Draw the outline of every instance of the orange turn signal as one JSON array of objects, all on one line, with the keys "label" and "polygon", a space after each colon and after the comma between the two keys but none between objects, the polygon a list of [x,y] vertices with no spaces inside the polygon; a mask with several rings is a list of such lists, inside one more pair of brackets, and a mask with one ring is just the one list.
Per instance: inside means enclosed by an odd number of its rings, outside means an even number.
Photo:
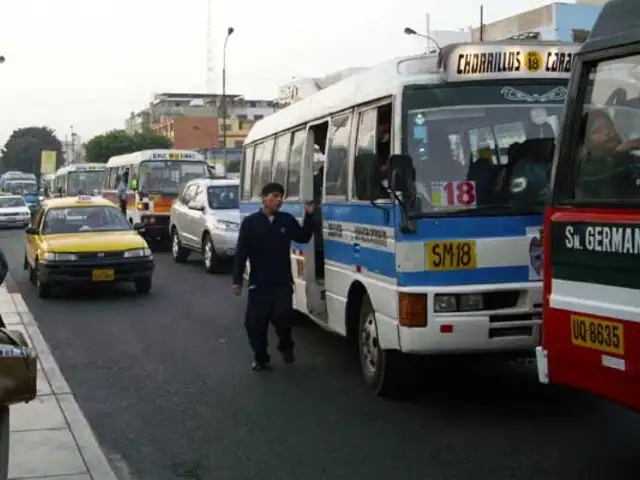
[{"label": "orange turn signal", "polygon": [[404,327],[414,328],[427,327],[427,294],[414,294],[402,292],[398,294],[399,324]]}]

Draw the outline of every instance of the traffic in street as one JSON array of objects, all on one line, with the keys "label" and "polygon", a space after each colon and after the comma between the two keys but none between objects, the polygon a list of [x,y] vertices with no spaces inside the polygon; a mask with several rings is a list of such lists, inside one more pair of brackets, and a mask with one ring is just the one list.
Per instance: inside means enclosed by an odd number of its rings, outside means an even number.
[{"label": "traffic in street", "polygon": [[7,255],[16,286],[37,321],[81,407],[111,460],[140,480],[188,479],[414,479],[603,479],[618,480],[636,478],[640,463],[635,447],[640,441],[640,421],[633,413],[582,393],[538,384],[534,365],[510,365],[497,370],[480,364],[460,370],[440,369],[425,373],[427,380],[415,398],[401,402],[376,398],[361,379],[356,352],[349,343],[304,320],[296,327],[297,363],[287,366],[274,354],[274,371],[259,373],[251,372],[251,354],[242,324],[246,298],[232,296],[229,274],[206,274],[198,255],[193,255],[186,264],[175,263],[168,252],[155,254],[154,288],[149,295],[137,295],[132,285],[88,290],[74,287],[47,299],[39,299],[23,267],[25,235],[20,229],[0,231],[0,247]]}]

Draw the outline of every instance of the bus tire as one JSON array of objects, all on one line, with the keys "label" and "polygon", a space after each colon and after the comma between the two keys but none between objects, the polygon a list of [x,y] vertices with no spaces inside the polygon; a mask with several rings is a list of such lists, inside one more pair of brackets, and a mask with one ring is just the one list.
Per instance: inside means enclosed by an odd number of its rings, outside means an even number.
[{"label": "bus tire", "polygon": [[180,263],[185,262],[188,258],[190,253],[188,249],[184,248],[181,244],[178,232],[175,226],[172,230],[171,247],[172,256],[175,262]]},{"label": "bus tire", "polygon": [[404,369],[407,359],[401,352],[381,349],[379,344],[376,317],[370,299],[366,294],[362,301],[358,333],[358,348],[361,370],[366,383],[374,392],[378,396],[391,399],[403,399],[409,392]]}]

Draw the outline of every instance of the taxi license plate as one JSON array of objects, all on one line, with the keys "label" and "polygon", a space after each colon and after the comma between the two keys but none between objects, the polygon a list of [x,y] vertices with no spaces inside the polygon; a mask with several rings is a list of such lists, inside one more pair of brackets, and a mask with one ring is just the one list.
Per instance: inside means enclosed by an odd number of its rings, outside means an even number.
[{"label": "taxi license plate", "polygon": [[94,269],[92,273],[92,281],[97,282],[114,281],[115,277],[115,273],[113,269]]},{"label": "taxi license plate", "polygon": [[624,356],[624,325],[620,323],[602,320],[590,317],[575,315],[571,315],[571,337],[573,345],[597,350],[621,356]]},{"label": "taxi license plate", "polygon": [[431,241],[427,243],[427,268],[431,271],[439,271],[456,270],[473,269],[477,268],[476,244],[475,240],[466,240],[464,241]]}]

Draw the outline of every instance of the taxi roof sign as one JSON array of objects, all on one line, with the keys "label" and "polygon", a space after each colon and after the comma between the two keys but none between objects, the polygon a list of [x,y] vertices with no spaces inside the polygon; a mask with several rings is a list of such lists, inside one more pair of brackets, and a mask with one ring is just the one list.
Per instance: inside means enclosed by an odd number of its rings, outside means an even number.
[{"label": "taxi roof sign", "polygon": [[483,43],[450,44],[444,47],[440,53],[439,63],[446,73],[449,81],[457,82],[464,81],[500,79],[569,79],[575,56],[581,45],[571,43],[549,42],[488,42]]},{"label": "taxi roof sign", "polygon": [[80,202],[90,202],[93,200],[91,196],[87,195],[81,195],[77,197],[77,201]]}]

